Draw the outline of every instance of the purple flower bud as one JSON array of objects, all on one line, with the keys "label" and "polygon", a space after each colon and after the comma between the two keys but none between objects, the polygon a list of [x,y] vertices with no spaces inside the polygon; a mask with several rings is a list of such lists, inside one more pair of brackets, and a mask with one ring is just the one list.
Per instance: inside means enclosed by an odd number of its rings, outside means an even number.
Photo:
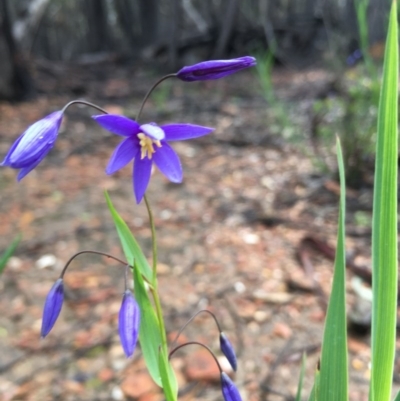
[{"label": "purple flower bud", "polygon": [[14,143],[10,149],[2,163],[0,165],[4,166],[8,166],[15,169],[21,169],[17,177],[18,182],[38,165],[52,148],[54,146],[63,115],[63,111],[54,112],[30,126]]},{"label": "purple flower bud", "polygon": [[54,284],[51,289],[46,298],[43,314],[41,332],[41,337],[44,338],[50,331],[53,327],[60,313],[62,306],[64,297],[63,286],[63,281],[60,277]]},{"label": "purple flower bud", "polygon": [[136,301],[130,290],[126,290],[123,297],[121,308],[119,314],[119,334],[121,343],[125,353],[127,357],[132,356],[137,342],[139,332],[140,320],[140,311],[139,306]]},{"label": "purple flower bud", "polygon": [[237,360],[235,352],[233,347],[231,343],[226,336],[225,333],[221,332],[220,335],[220,348],[222,352],[225,356],[229,362],[233,370],[236,371],[237,369]]},{"label": "purple flower bud", "polygon": [[243,69],[251,67],[256,65],[256,58],[249,56],[248,56],[227,60],[213,60],[201,62],[190,66],[186,66],[177,72],[176,76],[183,81],[192,82],[192,81],[211,80],[218,79],[232,74]]},{"label": "purple flower bud", "polygon": [[228,375],[224,372],[222,372],[221,375],[221,383],[223,396],[225,401],[242,401],[242,399],[239,392],[237,388],[233,382]]}]

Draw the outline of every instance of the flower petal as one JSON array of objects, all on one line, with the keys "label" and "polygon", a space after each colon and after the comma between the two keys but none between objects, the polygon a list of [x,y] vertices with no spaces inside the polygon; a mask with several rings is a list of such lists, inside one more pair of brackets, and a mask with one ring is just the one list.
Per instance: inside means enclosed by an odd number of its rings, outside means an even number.
[{"label": "flower petal", "polygon": [[153,123],[148,123],[150,124],[144,124],[140,126],[140,130],[148,136],[155,140],[162,140],[165,138],[165,134],[162,128]]},{"label": "flower petal", "polygon": [[112,174],[118,170],[122,168],[132,160],[140,150],[140,146],[138,140],[134,137],[128,137],[119,144],[114,151],[108,164],[106,170],[106,174]]},{"label": "flower petal", "polygon": [[60,313],[62,306],[64,297],[63,286],[63,281],[60,277],[54,284],[46,298],[43,313],[41,332],[41,337],[43,338],[50,332],[54,325]]},{"label": "flower petal", "polygon": [[150,178],[151,174],[152,160],[147,157],[147,156],[142,159],[139,156],[134,159],[133,183],[134,191],[137,203],[140,203],[146,191]]},{"label": "flower petal", "polygon": [[190,81],[212,80],[221,78],[225,76],[230,75],[240,70],[257,65],[256,64],[256,58],[249,56],[248,56],[227,60],[213,60],[201,62],[191,66],[186,66],[177,72],[176,77],[184,81],[192,82]]},{"label": "flower petal", "polygon": [[107,115],[100,115],[92,116],[92,118],[104,128],[109,131],[117,135],[124,136],[130,136],[139,133],[139,124],[135,121],[121,115],[105,114]]},{"label": "flower petal", "polygon": [[162,146],[156,149],[156,151],[153,155],[154,162],[162,173],[171,181],[175,183],[179,183],[182,182],[183,173],[181,163],[179,158],[175,151],[165,142],[161,142]]},{"label": "flower petal", "polygon": [[45,153],[41,158],[27,167],[22,168],[19,172],[17,176],[17,180],[18,182],[20,181],[41,162],[46,155]]},{"label": "flower petal", "polygon": [[23,134],[22,134],[13,144],[9,150],[3,161],[0,165],[3,166],[10,166],[10,158],[13,153],[18,146],[21,140],[22,140]]},{"label": "flower petal", "polygon": [[167,125],[160,126],[165,133],[165,140],[170,141],[174,141],[191,139],[200,137],[206,135],[214,130],[214,128],[190,124],[171,124]]},{"label": "flower petal", "polygon": [[140,312],[139,305],[130,291],[126,290],[123,296],[120,312],[119,310],[119,321],[118,325],[120,340],[126,356],[128,357],[132,356],[135,349],[138,337],[139,332],[140,320]]}]

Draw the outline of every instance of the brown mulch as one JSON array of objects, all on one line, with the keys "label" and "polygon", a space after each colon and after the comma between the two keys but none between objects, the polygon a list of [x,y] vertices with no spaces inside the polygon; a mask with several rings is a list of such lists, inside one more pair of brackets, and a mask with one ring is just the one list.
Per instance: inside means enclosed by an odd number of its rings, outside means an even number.
[{"label": "brown mulch", "polygon": [[[308,353],[304,395],[309,393],[319,355],[326,303],[329,292],[333,264],[328,255],[314,249],[299,253],[303,239],[311,236],[330,247],[335,245],[338,195],[333,178],[321,173],[301,149],[308,145],[307,124],[298,128],[304,132],[302,147],[270,132],[267,105],[259,94],[254,75],[248,72],[231,79],[185,86],[175,82],[165,103],[149,102],[143,120],[166,122],[187,122],[216,127],[216,131],[206,138],[173,144],[184,166],[184,182],[180,185],[170,184],[157,170],[153,175],[148,193],[158,230],[160,289],[168,333],[174,333],[199,309],[208,308],[216,314],[239,353],[239,368],[235,378],[244,400],[292,400],[295,395],[302,352]],[[45,296],[65,263],[73,253],[86,249],[102,250],[123,258],[116,233],[105,203],[103,191],[107,189],[117,209],[126,220],[147,255],[151,254],[151,236],[144,204],[136,205],[132,193],[131,168],[127,167],[112,176],[106,176],[104,170],[113,148],[121,140],[96,126],[88,109],[75,107],[68,112],[57,144],[43,163],[19,184],[15,183],[16,171],[0,168],[0,251],[4,250],[15,235],[21,233],[24,239],[0,279],[0,400],[161,400],[162,396],[146,374],[140,351],[129,361],[124,356],[117,336],[117,316],[123,290],[123,267],[99,256],[82,256],[73,263],[66,276],[66,301],[57,324],[46,339],[40,340],[41,313]],[[222,399],[212,364],[202,352],[193,347],[176,354],[173,362],[183,394],[181,399]],[[40,96],[33,101],[16,105],[0,103],[0,155],[4,155],[12,142],[29,124],[64,105],[71,97],[64,95]],[[105,83],[89,85],[87,100],[95,100],[97,94],[101,106],[133,116],[147,87],[155,78],[138,70],[131,78],[121,74]],[[285,72],[274,77],[283,95],[292,100],[291,108],[305,114],[317,90],[310,93],[310,84],[320,85],[327,76],[320,71],[304,75]],[[370,361],[369,338],[350,334],[351,401],[366,400]],[[369,232],[355,226],[353,210],[349,210],[348,221],[353,235],[349,236],[347,246],[352,258],[363,266],[369,264]],[[217,351],[219,334],[208,315],[197,318],[184,332],[185,339],[202,341]],[[357,301],[351,282],[355,273],[348,272],[348,298],[350,307]],[[298,100],[302,85],[307,85],[308,96]],[[367,193],[352,191],[352,203]]]}]

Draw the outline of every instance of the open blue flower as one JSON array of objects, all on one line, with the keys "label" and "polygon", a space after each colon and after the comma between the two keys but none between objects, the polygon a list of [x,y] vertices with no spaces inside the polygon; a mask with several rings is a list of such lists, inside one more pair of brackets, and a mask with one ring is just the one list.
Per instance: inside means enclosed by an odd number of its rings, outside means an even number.
[{"label": "open blue flower", "polygon": [[183,173],[181,163],[178,156],[168,143],[170,141],[174,141],[191,139],[203,136],[214,130],[212,128],[189,124],[173,124],[158,126],[153,123],[140,125],[135,121],[120,115],[105,114],[107,115],[92,116],[101,126],[115,134],[126,137],[117,147],[112,156],[106,169],[106,174],[112,174],[126,165],[134,158],[133,183],[134,191],[137,203],[140,203],[146,191],[150,178],[152,165],[153,161],[159,169],[171,182],[178,183],[182,182]]},{"label": "open blue flower", "polygon": [[38,165],[52,148],[54,146],[62,119],[63,113],[62,111],[56,111],[33,124],[15,141],[0,166],[8,166],[15,169],[20,169],[17,179],[19,181]]},{"label": "open blue flower", "polygon": [[256,65],[256,58],[249,56],[244,56],[236,59],[220,60],[211,60],[202,62],[189,66],[184,67],[176,73],[176,77],[183,81],[187,82],[218,79],[232,74],[243,69],[251,67]]}]

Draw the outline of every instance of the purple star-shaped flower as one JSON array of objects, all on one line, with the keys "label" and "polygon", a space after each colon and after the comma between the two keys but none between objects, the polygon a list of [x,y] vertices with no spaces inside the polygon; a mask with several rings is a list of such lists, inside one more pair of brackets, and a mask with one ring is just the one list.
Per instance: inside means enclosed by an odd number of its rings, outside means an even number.
[{"label": "purple star-shaped flower", "polygon": [[215,130],[212,128],[189,124],[173,124],[158,126],[154,123],[140,125],[135,121],[120,115],[105,114],[107,115],[92,116],[102,127],[115,134],[126,137],[117,147],[112,156],[106,169],[106,174],[112,174],[126,165],[134,158],[133,183],[134,191],[137,203],[140,203],[146,191],[150,179],[152,164],[153,161],[161,172],[172,182],[177,183],[182,182],[182,167],[178,156],[168,143],[170,141],[174,141],[191,139],[203,136]]}]

